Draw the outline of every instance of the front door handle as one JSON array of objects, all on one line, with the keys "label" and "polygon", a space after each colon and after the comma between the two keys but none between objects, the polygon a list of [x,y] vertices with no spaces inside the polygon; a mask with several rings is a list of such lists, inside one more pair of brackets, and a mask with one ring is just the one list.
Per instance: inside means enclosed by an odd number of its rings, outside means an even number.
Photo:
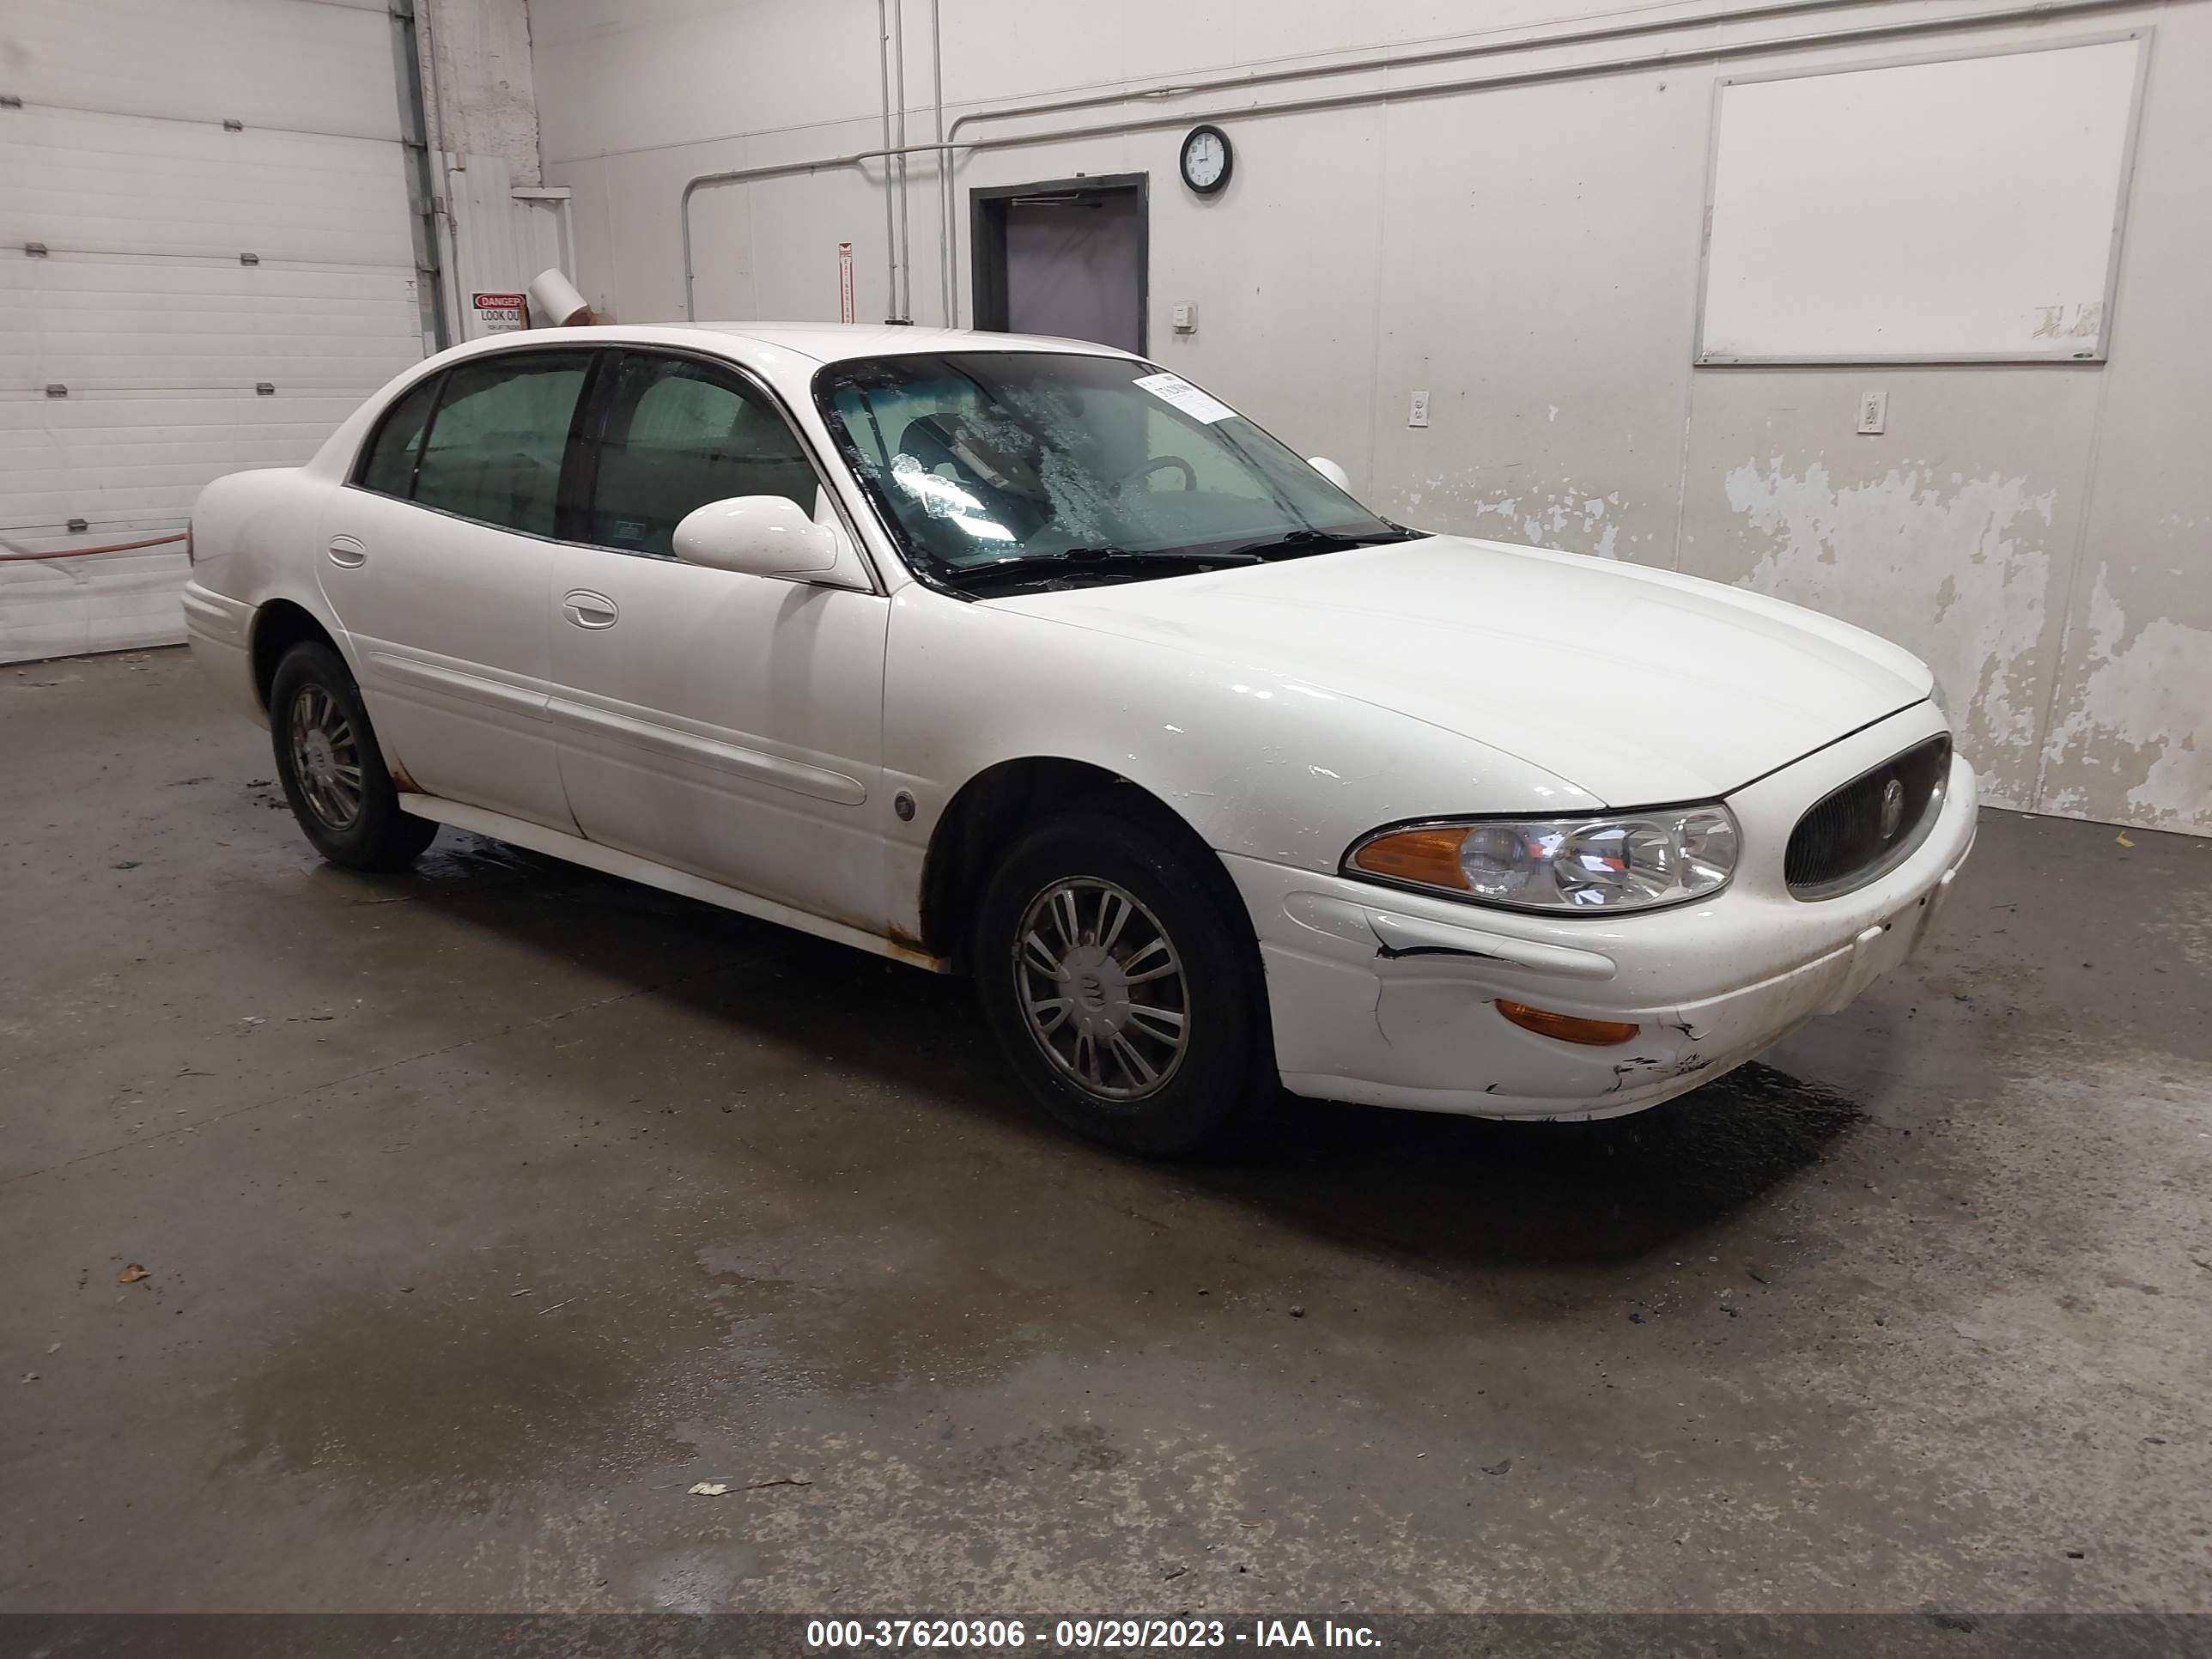
[{"label": "front door handle", "polygon": [[573,590],[563,597],[562,611],[571,624],[590,629],[603,629],[612,627],[618,618],[618,611],[612,599],[589,590]]},{"label": "front door handle", "polygon": [[367,562],[366,548],[361,541],[352,536],[340,535],[332,538],[328,545],[328,555],[333,564],[348,568],[358,568]]}]

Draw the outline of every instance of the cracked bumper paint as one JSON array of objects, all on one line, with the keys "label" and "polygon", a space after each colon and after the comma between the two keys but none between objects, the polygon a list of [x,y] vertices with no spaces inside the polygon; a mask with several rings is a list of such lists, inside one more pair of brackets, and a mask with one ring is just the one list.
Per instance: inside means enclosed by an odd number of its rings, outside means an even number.
[{"label": "cracked bumper paint", "polygon": [[[1717,899],[1639,916],[1544,918],[1379,889],[1370,884],[1251,860],[1227,860],[1253,915],[1267,970],[1279,1070],[1293,1093],[1364,1103],[1500,1117],[1600,1119],[1652,1107],[1753,1058],[1809,1018],[1838,1010],[1912,951],[1940,912],[1974,838],[1977,799],[1972,769],[1955,761],[1938,820],[1924,843],[1901,866],[1858,891],[1814,903],[1792,898],[1782,879],[1781,849],[1796,817],[1814,799],[1909,743],[1890,721],[1729,798],[1745,829],[1747,861]],[[1589,1018],[1636,1022],[1637,1038],[1609,1048],[1571,1044],[1510,1024],[1493,1006],[1501,997]]]}]

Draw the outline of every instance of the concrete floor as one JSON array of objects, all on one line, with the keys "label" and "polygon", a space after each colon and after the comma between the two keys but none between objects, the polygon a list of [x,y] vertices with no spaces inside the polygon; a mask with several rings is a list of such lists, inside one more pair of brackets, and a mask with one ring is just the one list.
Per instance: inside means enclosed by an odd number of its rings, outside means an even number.
[{"label": "concrete floor", "polygon": [[1755,1066],[1653,1114],[1599,1126],[1510,1127],[1293,1103],[1244,1165],[1148,1168],[1065,1139],[1024,1108],[998,1067],[963,986],[448,832],[417,874],[368,879],[319,865],[280,805],[263,734],[220,711],[180,652],[0,669],[0,1608],[660,1608],[1170,1611],[2212,1608],[2212,842],[1990,813],[1963,887],[1925,957]]}]

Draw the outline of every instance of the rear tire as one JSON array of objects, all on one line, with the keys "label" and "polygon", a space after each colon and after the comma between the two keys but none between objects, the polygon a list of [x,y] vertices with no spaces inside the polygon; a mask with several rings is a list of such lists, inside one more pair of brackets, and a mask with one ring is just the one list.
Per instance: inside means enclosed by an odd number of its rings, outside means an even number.
[{"label": "rear tire", "polygon": [[1246,919],[1185,848],[1146,823],[1115,812],[1096,811],[1053,821],[1018,842],[991,883],[979,912],[973,956],[980,999],[1004,1054],[1036,1097],[1060,1121],[1083,1136],[1148,1157],[1176,1158],[1218,1147],[1232,1137],[1275,1082],[1261,970]]},{"label": "rear tire", "polygon": [[325,860],[344,867],[392,872],[410,866],[431,842],[439,826],[403,811],[360,693],[343,659],[325,643],[304,641],[291,647],[279,662],[271,684],[270,717],[275,763],[288,802],[302,830]]}]

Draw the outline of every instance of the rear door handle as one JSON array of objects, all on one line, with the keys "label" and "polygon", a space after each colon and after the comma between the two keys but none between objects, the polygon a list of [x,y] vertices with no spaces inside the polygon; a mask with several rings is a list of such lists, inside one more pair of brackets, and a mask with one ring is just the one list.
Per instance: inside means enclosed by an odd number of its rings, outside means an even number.
[{"label": "rear door handle", "polygon": [[574,625],[589,629],[602,629],[612,627],[618,618],[618,611],[613,600],[605,595],[588,590],[571,590],[563,599],[562,610],[568,621]]},{"label": "rear door handle", "polygon": [[341,535],[332,538],[328,545],[328,556],[334,564],[349,568],[358,568],[366,562],[367,552],[362,543],[352,536]]}]

